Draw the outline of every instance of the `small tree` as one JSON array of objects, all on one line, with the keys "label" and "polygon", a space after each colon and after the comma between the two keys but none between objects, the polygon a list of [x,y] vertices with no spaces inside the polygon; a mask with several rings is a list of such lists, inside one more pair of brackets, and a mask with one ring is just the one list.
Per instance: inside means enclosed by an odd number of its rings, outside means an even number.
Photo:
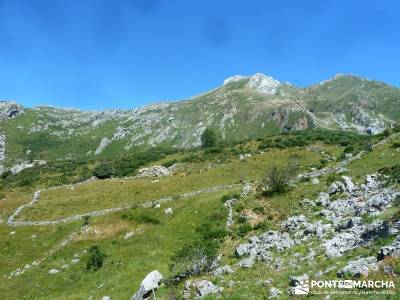
[{"label": "small tree", "polygon": [[100,179],[104,179],[109,178],[114,175],[114,170],[112,166],[108,163],[101,163],[100,165],[96,166],[94,170],[93,171],[93,175]]},{"label": "small tree", "polygon": [[202,147],[206,148],[213,147],[216,145],[217,141],[217,135],[215,131],[211,128],[206,128],[202,134],[201,137]]},{"label": "small tree", "polygon": [[267,173],[263,181],[264,189],[264,195],[271,195],[277,193],[283,193],[287,191],[290,183],[294,178],[296,173],[297,167],[296,163],[291,162],[285,166],[279,166],[275,165],[270,168]]},{"label": "small tree", "polygon": [[103,266],[105,255],[100,249],[98,246],[94,245],[89,248],[89,259],[87,263],[86,268],[87,270],[91,270],[95,271],[99,269]]}]

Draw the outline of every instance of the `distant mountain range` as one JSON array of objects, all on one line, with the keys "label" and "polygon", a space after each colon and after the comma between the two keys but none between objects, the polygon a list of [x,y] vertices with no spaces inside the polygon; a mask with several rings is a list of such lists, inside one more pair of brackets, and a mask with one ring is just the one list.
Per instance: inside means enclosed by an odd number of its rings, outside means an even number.
[{"label": "distant mountain range", "polygon": [[135,109],[92,112],[46,106],[27,108],[13,102],[0,102],[0,170],[19,164],[26,164],[31,161],[104,157],[153,146],[167,146],[187,148],[200,145],[200,137],[205,128],[213,126],[224,140],[240,140],[246,138],[254,138],[283,131],[301,130],[311,128],[343,129],[367,133],[378,133],[400,120],[400,89],[380,82],[352,75],[337,75],[333,78],[306,88],[300,88],[288,83],[279,82],[271,77],[259,73],[252,76],[234,76],[225,80],[223,85],[195,97],[179,102],[154,104]]}]

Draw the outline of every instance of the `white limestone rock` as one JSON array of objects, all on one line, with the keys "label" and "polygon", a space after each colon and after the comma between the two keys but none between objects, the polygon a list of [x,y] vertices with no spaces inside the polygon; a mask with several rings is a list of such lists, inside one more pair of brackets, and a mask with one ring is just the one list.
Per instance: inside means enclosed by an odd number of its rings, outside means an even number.
[{"label": "white limestone rock", "polygon": [[153,270],[155,271],[150,272],[143,280],[140,285],[139,290],[132,296],[131,300],[140,300],[147,299],[150,293],[154,290],[158,288],[163,278],[162,274],[157,270]]},{"label": "white limestone rock", "polygon": [[171,174],[171,172],[166,168],[162,166],[150,166],[152,167],[142,168],[140,170],[139,168],[137,177],[157,177],[170,176]]},{"label": "white limestone rock", "polygon": [[95,151],[95,155],[97,155],[101,153],[109,144],[111,144],[112,141],[106,137],[104,137],[101,141],[99,145]]},{"label": "white limestone rock", "polygon": [[269,76],[267,76],[261,73],[258,73],[253,76],[250,79],[248,83],[249,87],[253,88],[258,91],[265,94],[270,95],[272,95],[276,93],[277,89],[281,84],[280,82],[276,80]]}]

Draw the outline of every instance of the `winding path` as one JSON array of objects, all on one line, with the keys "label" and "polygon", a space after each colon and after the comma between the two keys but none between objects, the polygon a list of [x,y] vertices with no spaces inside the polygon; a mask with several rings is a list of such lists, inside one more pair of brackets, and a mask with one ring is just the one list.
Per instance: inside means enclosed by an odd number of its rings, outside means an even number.
[{"label": "winding path", "polygon": [[102,210],[89,212],[68,217],[54,220],[32,221],[17,221],[15,220],[20,214],[24,208],[30,207],[36,204],[40,199],[40,193],[46,190],[45,189],[39,190],[34,193],[32,200],[28,203],[21,206],[17,208],[13,214],[8,218],[7,224],[10,226],[39,226],[54,225],[76,221],[88,216],[99,216],[132,208],[133,207],[149,208],[154,206],[156,204],[160,204],[168,202],[174,200],[181,200],[196,196],[201,194],[205,194],[214,192],[222,190],[230,189],[241,186],[241,184],[233,184],[229,185],[220,185],[212,187],[186,193],[176,196],[170,196],[161,198],[154,200],[148,201],[134,205],[129,205],[118,207],[110,208]]},{"label": "winding path", "polygon": [[[42,191],[59,189],[65,187],[71,187],[81,185],[88,181],[84,181],[73,185],[65,185],[39,190],[35,192],[31,201],[17,208],[12,215],[8,218],[7,223],[10,226],[39,226],[54,225],[76,221],[88,216],[99,216],[132,208],[135,205],[129,205],[118,207],[110,208],[102,210],[89,212],[55,220],[31,221],[15,221],[16,217],[20,214],[23,209],[35,205],[40,199],[40,195]],[[202,194],[210,193],[221,190],[230,189],[241,186],[241,184],[234,184],[230,185],[220,185],[186,193],[176,196],[170,196],[137,204],[136,207],[148,208],[153,206],[158,203],[165,203],[174,200],[186,199],[187,198]],[[336,165],[307,173],[299,175],[297,181],[304,177],[317,177],[328,174],[337,172],[348,165],[350,163],[363,157],[368,152],[362,151],[356,155],[340,162]],[[372,148],[385,144],[393,137],[400,134],[393,134],[393,135],[373,145]],[[228,228],[231,224],[227,225]]]}]

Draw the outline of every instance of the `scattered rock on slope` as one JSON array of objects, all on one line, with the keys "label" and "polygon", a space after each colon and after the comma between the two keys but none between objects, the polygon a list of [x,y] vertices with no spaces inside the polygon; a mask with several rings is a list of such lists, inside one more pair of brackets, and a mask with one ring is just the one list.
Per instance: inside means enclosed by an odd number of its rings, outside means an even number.
[{"label": "scattered rock on slope", "polygon": [[137,177],[160,177],[167,176],[171,175],[171,172],[166,168],[162,166],[154,166],[150,167],[144,168],[139,169]]},{"label": "scattered rock on slope", "polygon": [[348,262],[348,264],[337,272],[338,277],[343,277],[347,275],[355,276],[357,277],[364,276],[368,276],[368,272],[371,270],[376,271],[378,270],[378,266],[376,257],[372,256],[370,257],[362,258],[352,261]]},{"label": "scattered rock on slope", "polygon": [[152,292],[153,291],[159,287],[160,283],[163,278],[162,274],[157,270],[153,270],[155,271],[150,272],[143,280],[140,285],[139,290],[132,296],[131,300],[143,300],[148,298]]}]

